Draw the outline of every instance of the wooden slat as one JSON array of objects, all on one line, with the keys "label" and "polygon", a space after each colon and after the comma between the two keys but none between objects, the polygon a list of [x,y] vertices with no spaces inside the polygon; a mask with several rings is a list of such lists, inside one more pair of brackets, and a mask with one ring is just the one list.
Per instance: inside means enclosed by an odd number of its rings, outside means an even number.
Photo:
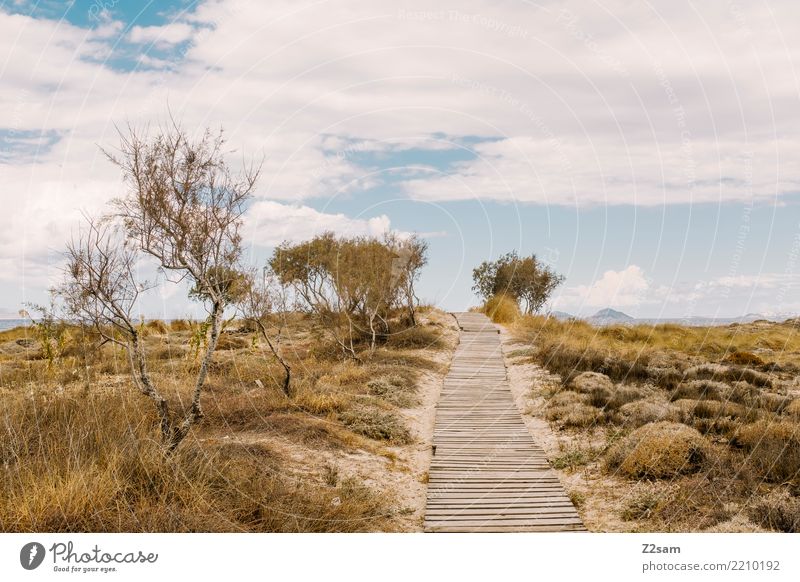
[{"label": "wooden slat", "polygon": [[431,532],[586,531],[577,512],[547,461],[543,451],[533,440],[515,406],[508,382],[498,328],[483,314],[459,312],[456,316],[461,330],[460,341],[444,384],[438,405],[434,434],[434,454],[429,473],[428,495],[424,530]]}]

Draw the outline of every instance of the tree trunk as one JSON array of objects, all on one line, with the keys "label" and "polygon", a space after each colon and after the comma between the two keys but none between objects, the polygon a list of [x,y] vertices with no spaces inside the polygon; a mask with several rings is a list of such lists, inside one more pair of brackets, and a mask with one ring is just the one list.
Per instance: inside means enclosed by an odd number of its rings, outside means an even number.
[{"label": "tree trunk", "polygon": [[210,336],[197,378],[190,408],[180,425],[174,428],[168,446],[168,450],[171,454],[187,435],[192,426],[201,420],[204,416],[201,406],[201,397],[202,391],[219,337],[223,310],[220,302],[215,302],[212,308]]},{"label": "tree trunk", "polygon": [[153,400],[159,415],[162,438],[165,442],[169,441],[172,432],[170,412],[168,403],[165,398],[161,395],[152,383],[147,370],[145,355],[139,341],[138,334],[134,332],[128,345],[127,348],[131,370],[135,383],[141,392]]},{"label": "tree trunk", "polygon": [[409,285],[407,292],[407,305],[408,313],[410,324],[413,328],[417,325],[415,308],[414,301],[415,297],[413,287]]},{"label": "tree trunk", "polygon": [[291,383],[291,368],[285,360],[281,356],[269,338],[266,328],[260,320],[256,320],[257,324],[262,334],[273,354],[285,370],[285,377],[283,385],[283,392],[287,398],[291,398],[290,381]]},{"label": "tree trunk", "polygon": [[368,318],[371,335],[370,350],[370,354],[374,353],[376,346],[376,330],[374,324],[375,314],[373,313]]}]

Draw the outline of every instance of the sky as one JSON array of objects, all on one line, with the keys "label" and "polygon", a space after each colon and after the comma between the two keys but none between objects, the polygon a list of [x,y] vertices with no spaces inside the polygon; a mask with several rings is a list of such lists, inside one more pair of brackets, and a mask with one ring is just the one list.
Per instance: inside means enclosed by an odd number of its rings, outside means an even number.
[{"label": "sky", "polygon": [[[429,261],[418,288],[422,301],[459,311],[479,302],[470,289],[472,267],[512,250],[537,256],[566,278],[547,307],[584,316],[609,306],[638,317],[736,316],[748,313],[783,314],[800,312],[800,78],[800,4],[789,1],[683,2],[470,0],[431,2],[403,0],[335,0],[57,1],[0,0],[0,317],[14,317],[25,302],[45,303],[48,289],[60,281],[64,243],[79,230],[83,214],[98,214],[126,188],[100,148],[115,148],[119,126],[156,127],[172,115],[188,129],[224,128],[231,165],[264,159],[261,178],[245,219],[246,261],[259,266],[281,240],[299,241],[329,229],[344,235],[416,232],[429,241]],[[179,317],[196,313],[184,288],[165,282],[145,298],[140,310],[149,317]]]}]

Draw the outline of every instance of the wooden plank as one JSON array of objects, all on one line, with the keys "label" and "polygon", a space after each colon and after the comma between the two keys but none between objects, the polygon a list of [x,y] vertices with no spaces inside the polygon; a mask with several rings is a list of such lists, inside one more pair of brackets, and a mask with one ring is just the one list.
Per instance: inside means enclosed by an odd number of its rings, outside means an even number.
[{"label": "wooden plank", "polygon": [[429,472],[428,494],[424,530],[430,532],[509,531],[580,531],[585,529],[574,507],[550,466],[542,449],[535,443],[515,406],[508,382],[498,328],[481,313],[456,314],[461,329],[459,345],[454,356],[440,396],[434,430],[435,451]]}]

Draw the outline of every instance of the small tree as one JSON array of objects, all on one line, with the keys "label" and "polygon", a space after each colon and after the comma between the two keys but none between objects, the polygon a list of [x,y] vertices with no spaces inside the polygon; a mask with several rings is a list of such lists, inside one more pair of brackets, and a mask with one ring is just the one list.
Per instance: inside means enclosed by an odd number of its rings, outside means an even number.
[{"label": "small tree", "polygon": [[174,426],[168,403],[154,384],[148,371],[146,356],[141,340],[139,327],[135,323],[135,310],[140,293],[147,287],[137,281],[135,275],[137,252],[134,246],[120,236],[119,230],[113,228],[106,223],[99,223],[87,218],[87,228],[81,236],[67,244],[65,278],[57,293],[63,298],[69,315],[94,327],[104,343],[111,343],[122,347],[127,354],[134,383],[140,391],[154,402],[160,421],[162,440],[169,452],[174,450],[185,435]]},{"label": "small tree", "polygon": [[515,250],[501,256],[495,261],[485,261],[473,270],[473,291],[481,296],[486,300],[500,294],[504,294],[524,303],[525,313],[530,314],[540,311],[554,290],[563,282],[564,278],[549,267],[539,262],[534,254],[530,257],[520,258]]},{"label": "small tree", "polygon": [[340,245],[333,233],[327,232],[311,240],[293,245],[287,242],[277,246],[269,263],[269,267],[275,274],[282,285],[290,285],[303,306],[317,317],[323,327],[331,336],[344,353],[355,360],[359,360],[354,343],[354,331],[351,316],[357,307],[345,288],[341,287],[335,277],[335,266]]},{"label": "small tree", "polygon": [[392,311],[403,297],[407,297],[412,311],[414,299],[413,284],[424,261],[424,244],[418,242],[404,258],[397,249],[402,248],[396,239],[381,240],[371,237],[337,238],[331,233],[326,233],[308,241],[294,245],[286,243],[277,247],[269,265],[282,284],[292,286],[298,296],[311,312],[315,314],[347,356],[359,360],[355,345],[359,336],[368,336],[370,354],[375,350],[379,339],[388,335],[390,331],[389,319]]},{"label": "small tree", "polygon": [[247,287],[239,301],[238,308],[243,319],[254,324],[267,344],[273,354],[285,371],[285,375],[282,389],[287,398],[291,398],[291,368],[271,338],[268,330],[270,317],[274,311],[275,303],[284,297],[283,290],[278,291],[271,275],[264,269],[260,277],[256,272],[247,273]]},{"label": "small tree", "polygon": [[396,256],[392,263],[392,275],[401,292],[407,313],[409,324],[413,326],[417,325],[416,314],[416,309],[418,301],[415,290],[415,285],[421,275],[421,270],[427,263],[427,257],[428,243],[416,234],[402,240],[393,233],[386,236],[386,243]]},{"label": "small tree", "polygon": [[519,260],[516,250],[501,256],[495,261],[484,261],[477,267],[473,271],[473,279],[474,283],[472,290],[485,300],[487,300],[497,294],[504,294],[516,297],[511,287],[511,276],[513,273],[513,265]]},{"label": "small tree", "polygon": [[[19,312],[19,316],[30,320],[39,343],[42,356],[47,361],[47,372],[52,373],[55,366],[60,360],[66,344],[67,336],[67,326],[64,320],[57,313],[55,293],[51,292],[50,306],[26,303],[26,308]],[[38,316],[31,315],[31,311],[36,312]]]},{"label": "small tree", "polygon": [[524,303],[525,313],[532,314],[540,311],[556,288],[563,282],[564,278],[546,265],[541,264],[534,255],[518,261],[513,272],[511,286],[513,294]]},{"label": "small tree", "polygon": [[171,126],[161,129],[152,137],[129,128],[127,134],[120,132],[120,147],[118,153],[105,152],[109,160],[120,168],[129,187],[128,193],[113,203],[127,236],[140,250],[156,259],[162,272],[175,281],[190,281],[192,297],[203,302],[208,313],[209,335],[193,391],[189,412],[176,430],[177,443],[184,438],[192,425],[202,419],[201,395],[221,330],[225,309],[237,301],[244,289],[239,261],[242,251],[240,230],[245,206],[255,187],[260,168],[250,165],[234,176],[223,157],[224,138],[222,132],[214,134],[207,130],[197,139],[193,139],[174,121]]}]

